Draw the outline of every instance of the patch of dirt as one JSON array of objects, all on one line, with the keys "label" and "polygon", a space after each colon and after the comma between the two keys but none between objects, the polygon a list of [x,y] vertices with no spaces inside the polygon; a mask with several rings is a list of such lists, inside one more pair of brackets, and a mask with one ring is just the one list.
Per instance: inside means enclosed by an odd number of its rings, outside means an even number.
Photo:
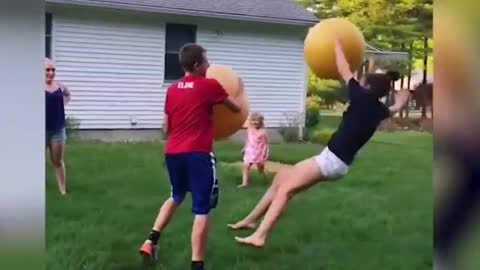
[{"label": "patch of dirt", "polygon": [[[275,174],[282,169],[291,167],[293,165],[284,164],[277,162],[271,161],[267,161],[267,162],[265,165],[265,172],[268,174]],[[240,169],[243,167],[243,162],[236,162],[232,163],[229,163],[226,165],[236,167]],[[257,168],[256,166],[252,166],[252,169],[257,170]]]},{"label": "patch of dirt", "polygon": [[392,119],[388,119],[384,121],[380,124],[379,130],[383,131],[392,132],[404,130],[410,130],[433,133],[433,119],[418,119],[394,118]]}]

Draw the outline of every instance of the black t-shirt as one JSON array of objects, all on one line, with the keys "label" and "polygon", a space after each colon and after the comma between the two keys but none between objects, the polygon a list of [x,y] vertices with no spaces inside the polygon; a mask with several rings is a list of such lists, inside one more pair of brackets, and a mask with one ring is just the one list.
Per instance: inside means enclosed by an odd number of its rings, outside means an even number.
[{"label": "black t-shirt", "polygon": [[348,165],[352,163],[356,154],[363,146],[372,137],[381,121],[389,117],[390,113],[388,108],[374,96],[367,93],[353,77],[347,84],[350,104],[346,111],[344,112],[342,120],[337,130],[333,135],[328,144],[328,148],[339,158]]}]

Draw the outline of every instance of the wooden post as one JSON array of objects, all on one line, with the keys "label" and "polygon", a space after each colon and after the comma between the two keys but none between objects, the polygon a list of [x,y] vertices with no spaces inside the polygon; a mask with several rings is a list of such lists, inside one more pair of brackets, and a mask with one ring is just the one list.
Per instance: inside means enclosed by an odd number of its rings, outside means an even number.
[{"label": "wooden post", "polygon": [[355,76],[357,79],[358,80],[363,76],[365,68],[366,63],[367,65],[367,60],[365,60],[357,71],[355,75],[357,76]]},{"label": "wooden post", "polygon": [[368,68],[367,72],[371,73],[375,72],[376,67],[375,64],[374,56],[373,54],[369,57],[368,62]]}]

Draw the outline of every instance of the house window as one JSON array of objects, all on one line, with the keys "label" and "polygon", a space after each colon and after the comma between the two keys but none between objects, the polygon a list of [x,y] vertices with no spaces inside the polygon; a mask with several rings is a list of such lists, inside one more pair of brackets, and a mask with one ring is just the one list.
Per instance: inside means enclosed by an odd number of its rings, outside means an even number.
[{"label": "house window", "polygon": [[166,24],[166,45],[165,60],[165,64],[164,81],[174,81],[179,79],[183,77],[184,73],[180,65],[179,60],[179,51],[182,46],[187,43],[196,43],[196,35],[197,27],[194,25],[172,24]]},{"label": "house window", "polygon": [[45,57],[50,58],[51,58],[51,54],[52,48],[51,50],[52,42],[52,14],[48,13],[46,14],[45,25]]}]

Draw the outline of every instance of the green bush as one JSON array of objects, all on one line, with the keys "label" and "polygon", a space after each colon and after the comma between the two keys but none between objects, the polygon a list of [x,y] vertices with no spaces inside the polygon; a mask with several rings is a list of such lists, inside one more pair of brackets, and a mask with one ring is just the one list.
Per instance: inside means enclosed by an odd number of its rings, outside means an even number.
[{"label": "green bush", "polygon": [[281,127],[279,130],[280,135],[281,135],[285,142],[296,142],[300,141],[299,135],[298,132],[298,127]]},{"label": "green bush", "polygon": [[306,118],[305,122],[306,128],[310,128],[314,127],[319,123],[320,117],[320,112],[318,111],[313,111],[307,110],[306,114]]},{"label": "green bush", "polygon": [[329,129],[323,129],[319,130],[316,130],[311,133],[309,137],[309,140],[313,143],[317,143],[323,145],[327,145],[330,140],[332,136],[334,131],[333,131]]},{"label": "green bush", "polygon": [[299,127],[302,122],[303,113],[291,112],[286,112],[285,115],[286,120],[279,130],[280,135],[283,137],[284,141],[289,142],[296,142],[300,141],[299,134]]},{"label": "green bush", "polygon": [[306,110],[305,117],[305,124],[306,128],[310,128],[314,127],[319,123],[320,117],[320,107],[321,99],[315,96],[311,96],[307,98]]},{"label": "green bush", "polygon": [[79,120],[78,120],[73,117],[67,117],[66,120],[66,129],[67,135],[69,138],[69,140],[74,140],[78,139],[78,132],[80,124]]}]

